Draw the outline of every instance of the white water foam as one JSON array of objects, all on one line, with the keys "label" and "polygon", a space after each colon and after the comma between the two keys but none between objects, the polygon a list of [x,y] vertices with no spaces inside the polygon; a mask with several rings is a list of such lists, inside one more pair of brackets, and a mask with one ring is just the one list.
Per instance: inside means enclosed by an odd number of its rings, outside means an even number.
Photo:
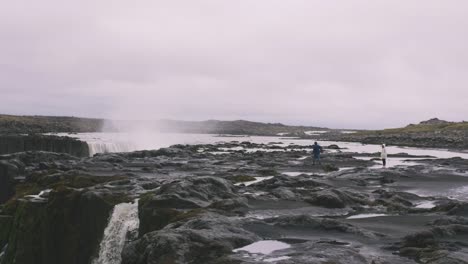
[{"label": "white water foam", "polygon": [[271,179],[275,176],[268,176],[264,177],[254,177],[256,180],[244,182],[237,183],[234,185],[238,186],[242,185],[249,186],[256,183],[264,181],[270,179]]},{"label": "white water foam", "polygon": [[415,208],[426,209],[431,209],[435,207],[436,207],[435,201],[423,201],[425,202],[421,202],[416,205]]},{"label": "white water foam", "polygon": [[385,214],[360,214],[352,216],[351,216],[346,219],[357,219],[370,218],[386,216]]},{"label": "white water foam", "polygon": [[104,232],[104,236],[100,244],[99,257],[93,261],[92,264],[117,264],[121,263],[121,253],[126,241],[127,234],[132,231],[136,231],[139,227],[138,210],[138,199],[133,203],[122,203],[115,206],[107,227]]},{"label": "white water foam", "polygon": [[[245,141],[260,144],[268,144],[272,142],[282,142],[273,144],[277,146],[287,147],[291,144],[302,146],[309,146],[313,144],[315,140],[304,140],[291,137],[244,136],[222,136],[211,134],[193,134],[171,133],[156,133],[142,134],[120,133],[80,133],[76,134],[60,133],[57,136],[69,136],[87,142],[93,150],[94,153],[106,152],[125,152],[129,151],[157,149],[170,146],[176,144],[214,144],[220,142]],[[391,146],[387,146],[387,151],[389,154],[402,153],[407,153],[411,155],[424,155],[433,156],[439,158],[446,158],[459,157],[468,159],[468,153],[458,152],[454,152],[442,149],[431,149]],[[372,153],[379,152],[381,148],[380,145],[372,144],[364,144],[352,142],[320,141],[319,143],[324,146],[329,145],[336,144],[350,152],[365,153]]]},{"label": "white water foam", "polygon": [[31,202],[46,202],[48,194],[52,191],[51,189],[47,189],[42,191],[38,194],[36,195],[26,195],[25,197],[30,199]]}]

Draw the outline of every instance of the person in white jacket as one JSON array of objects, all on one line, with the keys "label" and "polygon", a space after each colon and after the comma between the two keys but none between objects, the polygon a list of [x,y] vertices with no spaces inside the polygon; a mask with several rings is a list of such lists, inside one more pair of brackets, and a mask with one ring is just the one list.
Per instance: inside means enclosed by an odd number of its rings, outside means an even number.
[{"label": "person in white jacket", "polygon": [[382,144],[381,157],[383,165],[383,167],[386,167],[387,153],[385,144]]}]

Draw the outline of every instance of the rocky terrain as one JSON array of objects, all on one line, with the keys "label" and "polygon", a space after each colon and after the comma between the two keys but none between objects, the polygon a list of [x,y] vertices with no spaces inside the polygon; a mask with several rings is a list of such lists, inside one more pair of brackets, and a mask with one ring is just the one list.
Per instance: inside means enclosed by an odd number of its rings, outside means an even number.
[{"label": "rocky terrain", "polygon": [[330,264],[439,263],[468,263],[468,202],[463,187],[468,185],[468,161],[460,158],[438,159],[398,154],[399,159],[418,159],[416,163],[384,169],[372,160],[376,154],[350,153],[338,146],[325,146],[322,165],[313,165],[310,155],[310,146],[234,142],[211,145],[177,145],[164,149],[126,153],[102,154],[84,158],[49,152],[26,152],[0,156],[0,264],[88,264],[121,263],[125,264],[224,263],[277,263],[281,264],[304,263]]},{"label": "rocky terrain", "polygon": [[63,137],[44,135],[33,134],[31,135],[0,135],[0,155],[28,151],[45,151],[70,154],[79,157],[89,157],[89,148],[87,143],[68,137]]},{"label": "rocky terrain", "polygon": [[457,149],[464,150],[468,149],[468,122],[449,122],[435,118],[416,124],[411,124],[403,128],[389,129],[373,131],[359,131],[358,133],[346,134],[338,133],[331,131],[327,134],[322,134],[320,139],[361,142],[368,144],[381,144],[406,146],[419,147]]}]

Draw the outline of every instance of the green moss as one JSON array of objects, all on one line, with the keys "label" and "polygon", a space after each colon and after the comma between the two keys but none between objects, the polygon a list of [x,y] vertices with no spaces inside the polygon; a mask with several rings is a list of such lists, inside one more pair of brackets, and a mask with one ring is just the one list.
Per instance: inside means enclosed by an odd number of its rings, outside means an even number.
[{"label": "green moss", "polygon": [[257,171],[258,174],[264,176],[275,176],[279,174],[276,170],[272,169],[262,169]]},{"label": "green moss", "polygon": [[128,178],[125,176],[102,176],[82,175],[78,175],[74,176],[68,176],[62,179],[44,187],[48,187],[51,188],[56,189],[62,186],[73,188],[85,188],[93,186],[100,184],[118,180],[122,180]]},{"label": "green moss", "polygon": [[170,222],[175,222],[187,220],[193,218],[202,214],[205,212],[206,212],[206,210],[202,208],[199,208],[195,209],[185,212],[179,214],[170,220]]},{"label": "green moss", "polygon": [[464,131],[468,131],[468,122],[461,122],[457,123],[437,124],[426,124],[410,125],[406,127],[380,130],[362,131],[353,135],[383,135],[394,134],[415,133],[433,132],[440,131],[442,132],[447,131],[454,131],[459,130]]},{"label": "green moss", "polygon": [[338,171],[339,169],[339,168],[333,165],[329,164],[325,164],[324,166],[323,164],[323,169],[325,172],[329,172]]},{"label": "green moss", "polygon": [[17,185],[16,184],[15,196],[18,197],[22,197],[26,195],[32,195],[37,194],[44,189],[42,187],[35,183],[22,183]]},{"label": "green moss", "polygon": [[13,215],[15,212],[17,207],[18,201],[16,198],[11,198],[10,200],[6,202],[3,206],[3,213],[9,215]]},{"label": "green moss", "polygon": [[143,194],[138,198],[140,199],[139,202],[140,205],[143,205],[150,201],[155,194],[154,192],[148,192]]},{"label": "green moss", "polygon": [[234,183],[245,182],[252,181],[256,180],[256,178],[252,176],[244,175],[238,175],[228,178]]},{"label": "green moss", "polygon": [[133,199],[127,195],[123,194],[110,194],[106,195],[103,195],[102,197],[104,201],[112,205],[115,205],[121,203],[128,203],[133,201]]}]

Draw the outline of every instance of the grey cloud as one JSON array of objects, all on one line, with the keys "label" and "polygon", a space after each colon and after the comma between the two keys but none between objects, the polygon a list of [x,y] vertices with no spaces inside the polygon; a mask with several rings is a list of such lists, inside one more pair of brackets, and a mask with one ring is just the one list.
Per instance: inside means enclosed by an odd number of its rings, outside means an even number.
[{"label": "grey cloud", "polygon": [[465,14],[468,5],[467,1],[378,1],[364,0],[342,1],[282,1],[278,0],[204,1],[60,1],[56,0],[34,1],[20,0],[4,4],[0,12],[0,59],[0,86],[2,97],[9,99],[0,105],[0,113],[74,115],[137,119],[171,118],[196,120],[213,118],[222,119],[244,119],[337,127],[381,127],[398,126],[435,116],[453,120],[464,120],[468,95],[466,71],[468,67],[468,19]]}]

